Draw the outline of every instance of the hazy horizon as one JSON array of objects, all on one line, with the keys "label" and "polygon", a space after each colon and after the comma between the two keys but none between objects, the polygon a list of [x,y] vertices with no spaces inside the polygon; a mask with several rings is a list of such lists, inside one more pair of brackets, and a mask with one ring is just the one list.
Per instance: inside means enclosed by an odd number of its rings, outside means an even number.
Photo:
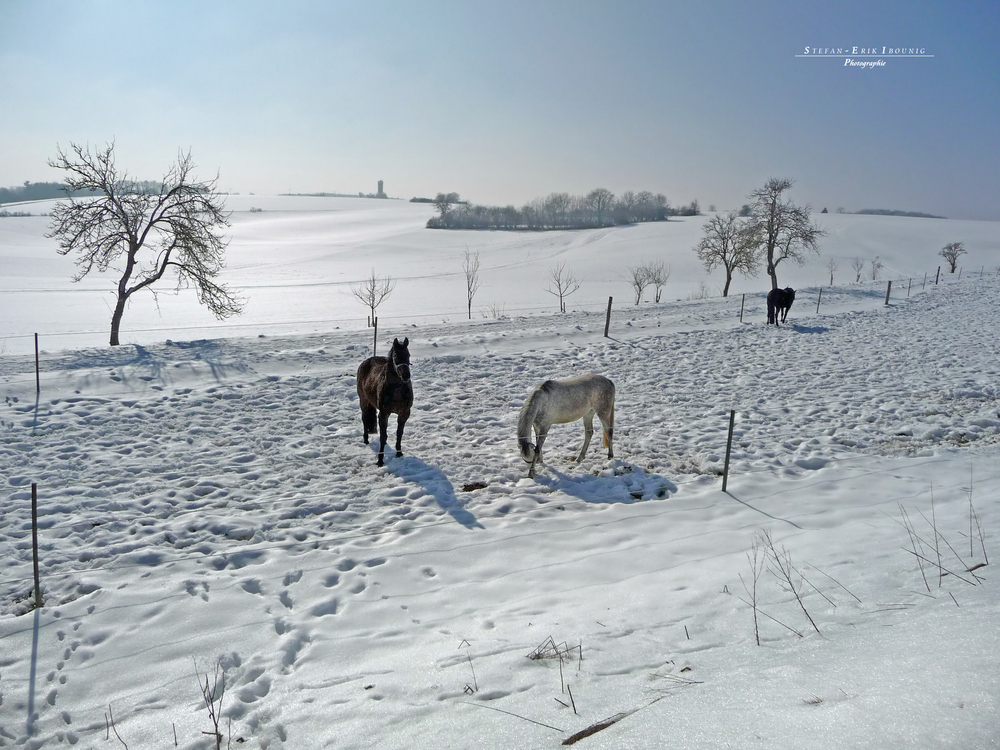
[{"label": "hazy horizon", "polygon": [[378,4],[295,2],[198,3],[52,2],[42,6],[17,0],[0,0],[0,97],[6,116],[0,128],[0,186],[61,180],[62,174],[46,165],[60,145],[115,142],[120,164],[141,180],[160,178],[179,150],[191,149],[201,177],[219,176],[220,190],[244,193],[375,192],[380,179],[391,197],[407,198],[454,191],[470,202],[519,205],[552,192],[585,193],[596,187],[662,193],[673,203],[736,209],[770,176],[794,178],[791,198],[818,211],[877,209],[916,211],[959,219],[999,220],[1000,52],[992,38],[1000,27],[1000,7],[981,1],[948,8],[932,2],[846,3],[820,8],[793,3],[554,2]]}]

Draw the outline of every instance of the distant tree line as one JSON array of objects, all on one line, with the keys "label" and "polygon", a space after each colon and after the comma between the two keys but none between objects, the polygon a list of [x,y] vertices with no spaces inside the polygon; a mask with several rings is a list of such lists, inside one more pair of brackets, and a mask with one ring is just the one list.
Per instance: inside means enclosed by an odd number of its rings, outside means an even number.
[{"label": "distant tree line", "polygon": [[945,219],[946,217],[919,212],[882,209],[862,209],[856,212],[857,214],[868,215],[890,216]]},{"label": "distant tree line", "polygon": [[[64,182],[45,182],[33,183],[27,181],[21,186],[16,186],[8,188],[0,188],[0,204],[64,198],[68,196],[75,197],[102,194],[96,190],[69,190]],[[157,181],[141,180],[137,181],[132,180],[127,187],[127,192],[135,194],[146,194],[151,195],[159,193],[161,188],[161,183]]]},{"label": "distant tree line", "polygon": [[666,221],[670,215],[698,215],[698,201],[680,209],[672,209],[665,195],[645,191],[637,193],[628,190],[619,196],[604,188],[598,188],[583,196],[574,196],[567,193],[552,193],[548,197],[535,199],[521,207],[480,205],[461,201],[457,193],[439,193],[433,201],[440,214],[428,221],[427,228],[454,229],[543,230],[594,228],[653,221]]}]

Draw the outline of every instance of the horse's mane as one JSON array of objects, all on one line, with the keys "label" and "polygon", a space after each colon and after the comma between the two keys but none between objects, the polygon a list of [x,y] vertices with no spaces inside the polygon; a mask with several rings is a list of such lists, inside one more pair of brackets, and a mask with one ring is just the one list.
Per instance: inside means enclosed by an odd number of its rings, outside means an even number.
[{"label": "horse's mane", "polygon": [[517,429],[518,443],[521,455],[524,460],[530,462],[534,459],[535,447],[530,441],[532,425],[539,407],[539,393],[552,381],[548,381],[532,392],[521,408],[518,418]]}]

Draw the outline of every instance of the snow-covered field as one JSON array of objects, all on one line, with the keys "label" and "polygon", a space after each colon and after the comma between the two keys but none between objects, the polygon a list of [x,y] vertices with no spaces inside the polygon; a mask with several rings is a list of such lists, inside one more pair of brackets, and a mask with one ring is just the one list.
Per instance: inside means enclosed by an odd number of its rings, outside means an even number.
[{"label": "snow-covered field", "polygon": [[[220,663],[226,675],[222,730],[235,746],[270,748],[543,748],[612,717],[619,720],[577,743],[590,748],[985,748],[1000,743],[1000,603],[993,569],[1000,518],[1000,278],[1000,224],[824,214],[824,257],[782,271],[781,281],[800,289],[786,327],[765,327],[760,279],[738,281],[733,298],[691,299],[707,279],[692,252],[702,219],[591,232],[526,234],[436,232],[420,228],[430,209],[400,202],[242,197],[246,211],[234,214],[229,277],[251,300],[242,326],[217,326],[183,294],[126,313],[123,347],[103,348],[108,316],[97,279],[71,291],[71,260],[56,257],[42,218],[0,219],[0,393],[0,747],[107,747],[109,705],[122,740],[136,747],[215,747],[198,680]],[[417,398],[399,457],[376,469],[373,446],[362,446],[354,373],[372,345],[359,304],[344,290],[373,267],[401,279],[380,317],[380,352],[396,337],[409,336]],[[590,371],[606,374],[617,384],[615,459],[609,461],[596,439],[581,466],[570,460],[583,435],[580,423],[552,428],[538,481],[528,480],[514,440],[516,412],[538,381]],[[790,559],[802,603],[766,569],[757,582],[760,643],[755,641],[750,550],[763,533]],[[621,268],[662,258],[674,269],[663,304],[631,306]],[[482,254],[485,284],[475,305],[506,304],[507,316],[463,321],[461,261],[466,245]],[[585,281],[563,316],[544,290],[546,269],[564,259]],[[32,610],[30,483],[38,483],[43,609]],[[964,273],[922,285],[947,241],[967,242]],[[882,281],[851,283],[850,258],[878,256],[888,266]],[[728,492],[720,490],[730,409],[737,411]],[[36,401],[32,338],[42,334],[41,395]],[[836,284],[816,300],[831,256],[839,259]],[[602,337],[607,296],[615,297],[610,339]],[[895,279],[890,304],[884,306],[885,278]]]}]

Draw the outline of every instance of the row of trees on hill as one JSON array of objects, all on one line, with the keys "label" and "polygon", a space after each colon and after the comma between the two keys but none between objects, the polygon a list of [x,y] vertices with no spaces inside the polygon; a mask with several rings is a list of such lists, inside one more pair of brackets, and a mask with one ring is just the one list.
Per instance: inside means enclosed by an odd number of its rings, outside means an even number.
[{"label": "row of trees on hill", "polygon": [[[33,183],[26,181],[23,185],[6,188],[0,188],[0,204],[34,201],[38,200],[55,199],[66,197],[67,193],[66,185],[58,182],[51,182]],[[91,191],[71,193],[74,195],[95,195],[98,193]]]},{"label": "row of trees on hill", "polygon": [[[67,184],[58,182],[47,182],[33,183],[27,181],[21,186],[16,186],[8,188],[0,188],[0,204],[40,200],[59,199],[69,196],[74,197],[97,196],[102,194],[100,190],[88,188],[72,189]],[[128,185],[118,186],[119,192],[126,189],[132,193],[149,194],[154,194],[159,192],[162,186],[161,182],[146,180],[131,180]]]},{"label": "row of trees on hill", "polygon": [[698,213],[697,202],[678,210],[672,209],[666,196],[645,191],[639,192],[627,191],[618,196],[604,188],[598,188],[583,196],[576,196],[565,193],[552,193],[548,197],[536,199],[519,208],[512,205],[502,206],[478,205],[461,201],[457,193],[439,193],[434,202],[440,214],[427,222],[427,228],[454,229],[544,230],[593,228],[652,221],[666,221],[671,214]]}]

